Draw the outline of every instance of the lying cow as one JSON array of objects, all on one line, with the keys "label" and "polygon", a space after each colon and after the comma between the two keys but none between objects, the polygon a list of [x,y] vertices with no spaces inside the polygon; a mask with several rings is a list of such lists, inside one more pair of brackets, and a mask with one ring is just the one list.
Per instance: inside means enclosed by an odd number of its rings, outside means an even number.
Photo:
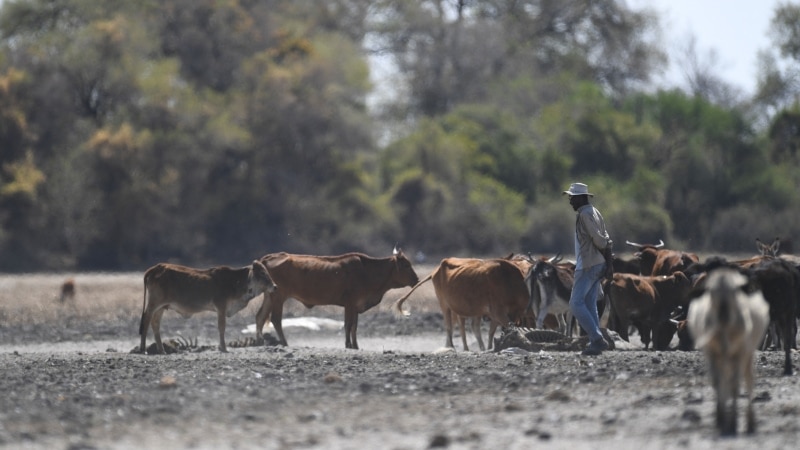
[{"label": "lying cow", "polygon": [[705,284],[706,293],[691,303],[687,321],[689,330],[695,341],[697,347],[703,349],[709,364],[709,373],[716,395],[716,425],[722,435],[735,435],[737,416],[736,404],[739,388],[739,381],[743,377],[748,396],[747,415],[747,433],[754,433],[756,428],[753,408],[754,362],[754,353],[762,338],[769,322],[769,307],[759,290],[748,294],[745,289],[749,279],[734,269],[723,268],[710,273]]},{"label": "lying cow", "polygon": [[[670,320],[671,314],[678,306],[686,306],[687,298],[692,286],[691,281],[681,272],[676,272],[669,276],[642,276],[630,274],[615,273],[612,280],[606,285],[610,306],[609,328],[617,332],[622,339],[628,340],[628,329],[630,325],[636,326],[639,331],[641,339],[647,350],[651,340],[651,330],[653,336],[659,336],[662,332],[662,328],[671,326]],[[654,350],[665,350],[663,342],[657,339],[654,343]]]},{"label": "lying cow", "polygon": [[[446,333],[446,347],[454,348],[452,337],[453,333],[453,315],[464,318],[472,318],[488,316],[494,326],[504,326],[522,317],[529,305],[530,293],[524,280],[525,276],[518,265],[506,259],[487,259],[447,258],[442,260],[437,268],[429,275],[418,283],[405,295],[394,303],[393,308],[398,314],[408,315],[401,307],[417,287],[432,279],[443,316]],[[468,349],[464,339],[464,351]],[[491,334],[488,340],[493,341]]]},{"label": "lying cow", "polygon": [[325,305],[344,306],[345,348],[358,349],[357,337],[358,315],[379,304],[386,292],[392,289],[415,285],[419,280],[404,252],[395,249],[393,256],[386,258],[375,258],[359,253],[350,253],[337,256],[317,256],[277,253],[264,256],[261,260],[278,286],[276,290],[265,297],[256,317],[256,336],[261,339],[265,322],[270,319],[281,345],[288,345],[282,329],[283,307],[286,300],[294,298],[308,308]]},{"label": "lying cow", "polygon": [[173,264],[161,263],[149,268],[144,275],[144,291],[143,310],[139,331],[141,337],[140,350],[142,354],[146,352],[145,344],[148,326],[152,325],[156,345],[159,353],[165,353],[160,334],[160,324],[163,313],[170,308],[187,317],[202,311],[216,311],[219,331],[219,351],[227,352],[224,336],[226,324],[226,316],[230,317],[247,306],[249,301],[263,292],[272,292],[275,286],[266,269],[260,262],[254,261],[251,266],[242,268],[218,267],[207,269],[197,269]]}]

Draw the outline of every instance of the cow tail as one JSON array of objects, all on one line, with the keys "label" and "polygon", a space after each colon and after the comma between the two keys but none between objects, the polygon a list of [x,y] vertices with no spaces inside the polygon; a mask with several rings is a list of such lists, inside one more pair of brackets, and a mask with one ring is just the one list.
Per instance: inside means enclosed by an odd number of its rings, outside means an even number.
[{"label": "cow tail", "polygon": [[420,286],[431,279],[435,271],[422,280],[421,280],[407,293],[393,304],[392,308],[395,313],[399,315],[405,316],[409,316],[410,313],[402,310],[402,305],[413,292]]},{"label": "cow tail", "polygon": [[144,280],[143,306],[141,320],[140,318],[140,323],[139,334],[140,336],[146,332],[146,324],[144,323],[146,307],[147,295],[147,283],[149,272],[145,273]]}]

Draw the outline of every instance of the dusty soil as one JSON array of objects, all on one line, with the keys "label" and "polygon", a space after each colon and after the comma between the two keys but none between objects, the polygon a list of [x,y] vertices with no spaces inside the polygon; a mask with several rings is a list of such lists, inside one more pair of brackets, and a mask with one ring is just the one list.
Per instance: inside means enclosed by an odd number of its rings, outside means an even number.
[{"label": "dusty soil", "polygon": [[[800,390],[797,376],[782,377],[781,352],[762,352],[757,355],[756,412],[759,429],[757,435],[720,439],[713,428],[714,395],[708,383],[704,360],[698,352],[655,352],[642,350],[636,342],[596,357],[581,357],[577,352],[473,351],[441,351],[445,331],[431,290],[416,292],[406,304],[413,315],[397,319],[388,308],[404,291],[391,291],[379,306],[361,316],[358,336],[361,350],[345,350],[341,329],[315,331],[298,328],[285,329],[290,346],[233,348],[226,354],[203,348],[217,345],[216,321],[210,312],[185,319],[167,312],[161,327],[164,338],[196,339],[199,348],[161,357],[129,353],[138,343],[138,323],[142,308],[141,274],[75,274],[59,275],[0,276],[0,446],[6,448],[112,448],[406,449],[651,448],[794,448],[800,435]],[[250,336],[241,331],[253,322],[259,298],[230,321],[226,336],[229,343]],[[311,316],[342,320],[340,308],[306,309],[290,301],[286,317]],[[70,275],[78,285],[75,301],[62,305],[56,300],[59,286]]]}]

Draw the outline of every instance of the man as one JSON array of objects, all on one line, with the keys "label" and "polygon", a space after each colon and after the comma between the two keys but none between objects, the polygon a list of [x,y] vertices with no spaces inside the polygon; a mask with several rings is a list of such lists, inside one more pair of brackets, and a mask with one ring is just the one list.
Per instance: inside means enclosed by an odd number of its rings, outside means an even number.
[{"label": "man", "polygon": [[612,241],[608,235],[602,215],[588,200],[594,195],[589,193],[587,184],[573,183],[568,190],[562,193],[569,195],[569,203],[576,212],[575,248],[576,262],[574,282],[570,300],[570,309],[580,325],[587,333],[591,343],[583,350],[582,355],[598,355],[609,347],[600,332],[600,322],[597,309],[597,300],[601,292],[600,280],[604,277],[609,279],[613,276],[612,257]]}]

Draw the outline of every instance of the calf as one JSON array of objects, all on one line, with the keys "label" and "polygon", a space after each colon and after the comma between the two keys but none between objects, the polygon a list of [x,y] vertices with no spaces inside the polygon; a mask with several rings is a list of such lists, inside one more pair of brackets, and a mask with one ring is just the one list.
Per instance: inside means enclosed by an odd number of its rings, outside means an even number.
[{"label": "calf", "polygon": [[721,268],[710,273],[705,284],[706,293],[691,303],[687,321],[689,330],[698,348],[702,348],[708,361],[711,381],[716,394],[716,425],[722,435],[736,435],[737,413],[736,404],[740,380],[743,376],[748,397],[747,414],[747,433],[754,433],[756,428],[753,408],[754,362],[754,353],[766,330],[769,320],[769,307],[759,291],[748,293],[744,289],[749,280],[736,270]]},{"label": "calf", "polygon": [[160,321],[165,310],[172,309],[186,317],[202,311],[216,311],[219,331],[219,351],[227,352],[224,336],[226,324],[226,316],[230,317],[247,306],[250,300],[263,292],[271,292],[276,288],[264,265],[255,260],[250,267],[232,268],[223,266],[206,269],[197,269],[173,264],[161,263],[149,268],[144,275],[144,291],[143,310],[139,331],[141,337],[140,350],[142,354],[146,352],[145,344],[148,326],[152,325],[153,332],[158,352],[165,353],[160,334]]},{"label": "calf", "polygon": [[[670,326],[670,315],[679,306],[686,306],[687,297],[691,289],[691,281],[681,272],[676,272],[669,276],[643,276],[628,274],[615,273],[612,280],[606,285],[610,306],[609,328],[618,332],[621,338],[628,340],[628,327],[633,323],[638,329],[646,350],[651,342],[651,329],[653,336],[659,336],[663,334],[662,328]],[[653,341],[655,350],[665,350],[669,343],[664,344],[663,340],[657,339]]]}]

